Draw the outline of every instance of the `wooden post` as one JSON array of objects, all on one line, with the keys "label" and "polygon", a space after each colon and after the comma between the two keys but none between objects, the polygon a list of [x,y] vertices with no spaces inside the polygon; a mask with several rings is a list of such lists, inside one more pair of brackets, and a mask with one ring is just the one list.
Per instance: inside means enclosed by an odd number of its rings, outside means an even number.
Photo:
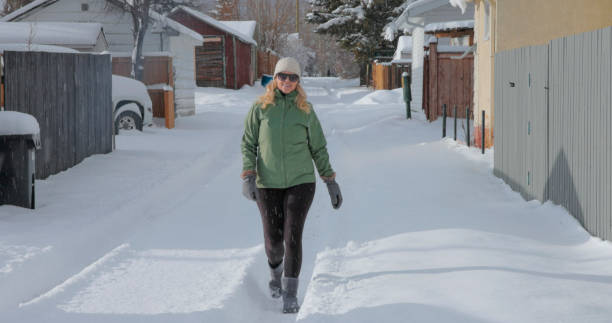
[{"label": "wooden post", "polygon": [[164,110],[165,124],[166,128],[171,129],[175,128],[175,121],[174,102],[174,98],[173,91],[164,91]]},{"label": "wooden post", "polygon": [[430,121],[436,120],[440,112],[441,103],[438,100],[438,81],[437,77],[438,69],[438,64],[437,43],[430,43],[429,58],[429,98],[428,103],[430,107]]}]

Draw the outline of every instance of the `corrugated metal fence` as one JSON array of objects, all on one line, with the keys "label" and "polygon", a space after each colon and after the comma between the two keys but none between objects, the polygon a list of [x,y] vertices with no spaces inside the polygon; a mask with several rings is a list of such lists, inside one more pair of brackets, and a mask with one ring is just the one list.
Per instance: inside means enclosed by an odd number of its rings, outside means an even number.
[{"label": "corrugated metal fence", "polygon": [[604,29],[554,40],[547,45],[529,47],[497,53],[495,59],[495,131],[496,139],[494,172],[527,199],[550,200],[565,207],[590,233],[608,240],[612,239],[612,98],[612,26]]},{"label": "corrugated metal fence", "polygon": [[23,112],[33,115],[40,124],[42,148],[36,155],[36,177],[42,179],[74,166],[90,155],[111,152],[113,144],[113,134],[111,60],[109,55],[33,52],[16,52],[4,51],[5,92],[5,110]]}]

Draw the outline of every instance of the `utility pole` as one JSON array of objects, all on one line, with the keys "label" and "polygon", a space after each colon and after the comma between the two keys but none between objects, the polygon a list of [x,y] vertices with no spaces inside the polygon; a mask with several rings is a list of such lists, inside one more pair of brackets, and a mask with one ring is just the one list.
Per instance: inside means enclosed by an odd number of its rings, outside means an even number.
[{"label": "utility pole", "polygon": [[296,0],[296,33],[300,34],[299,33],[299,0]]}]

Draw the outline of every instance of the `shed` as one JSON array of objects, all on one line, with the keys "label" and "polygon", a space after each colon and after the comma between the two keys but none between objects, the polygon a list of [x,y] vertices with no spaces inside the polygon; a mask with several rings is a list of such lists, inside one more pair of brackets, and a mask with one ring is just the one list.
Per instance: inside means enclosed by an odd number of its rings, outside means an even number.
[{"label": "shed", "polygon": [[[102,25],[109,48],[108,49],[112,54],[129,52],[133,50],[134,42],[132,34],[132,19],[129,13],[111,4],[105,0],[36,0],[29,4],[0,19],[0,21],[47,22],[94,22]],[[179,23],[150,10],[150,25],[145,36],[143,46],[143,56],[156,56],[155,53],[164,52],[171,53],[173,68],[170,77],[175,81],[172,85],[174,92],[174,98],[173,102],[176,115],[181,116],[194,115],[195,111],[194,91],[196,86],[195,81],[195,47],[201,45],[203,39],[199,34]]]},{"label": "shed", "polygon": [[0,43],[51,45],[71,48],[83,52],[102,52],[108,50],[108,44],[101,24],[97,23],[77,23],[55,22],[36,22],[32,23],[20,22],[0,22]]},{"label": "shed", "polygon": [[219,21],[205,14],[190,8],[179,6],[172,11],[168,16],[202,35],[204,39],[202,46],[196,47],[196,82],[198,86],[208,86],[238,89],[247,84],[253,86],[256,76],[256,65],[257,59],[256,48],[257,44],[253,38],[255,27],[255,21]]},{"label": "shed", "polygon": [[[406,1],[401,14],[393,21],[386,26],[385,31],[385,38],[389,40],[394,39],[397,32],[401,30],[405,32],[409,32],[412,37],[413,44],[412,57],[412,83],[411,87],[413,96],[413,108],[423,108],[423,99],[422,95],[424,86],[423,80],[424,74],[424,59],[425,27],[430,24],[435,23],[468,19],[473,17],[474,7],[473,3],[467,3],[463,0],[417,0],[413,1]],[[461,6],[461,11],[457,10],[456,6]]]}]

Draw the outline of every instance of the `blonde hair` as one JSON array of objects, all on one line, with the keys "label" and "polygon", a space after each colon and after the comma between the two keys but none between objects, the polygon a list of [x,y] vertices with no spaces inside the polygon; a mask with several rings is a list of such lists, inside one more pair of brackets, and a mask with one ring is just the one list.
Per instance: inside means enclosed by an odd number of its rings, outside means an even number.
[{"label": "blonde hair", "polygon": [[[261,104],[261,109],[266,109],[270,104],[274,104],[275,95],[275,91],[277,88],[276,81],[274,78],[266,87],[266,92],[261,96],[259,98],[257,102]],[[306,113],[310,113],[310,106],[307,101],[305,92],[298,82],[295,89],[298,93],[295,100],[297,107]]]}]

